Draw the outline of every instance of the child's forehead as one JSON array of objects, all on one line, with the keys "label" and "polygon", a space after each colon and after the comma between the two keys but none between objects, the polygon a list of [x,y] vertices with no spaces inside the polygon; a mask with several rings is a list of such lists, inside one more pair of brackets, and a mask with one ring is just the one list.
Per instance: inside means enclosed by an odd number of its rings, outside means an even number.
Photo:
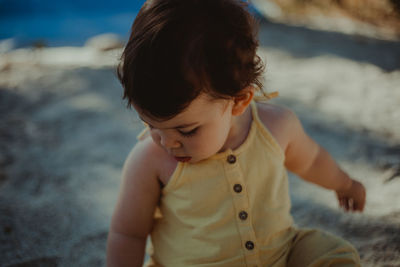
[{"label": "child's forehead", "polygon": [[165,120],[160,120],[156,118],[149,116],[142,112],[138,111],[140,118],[145,122],[157,128],[184,128],[200,124],[205,122],[210,119],[212,119],[219,112],[223,110],[226,105],[227,100],[221,99],[214,99],[209,96],[203,94],[200,95],[190,103],[186,109],[179,113],[175,116],[169,119]]}]

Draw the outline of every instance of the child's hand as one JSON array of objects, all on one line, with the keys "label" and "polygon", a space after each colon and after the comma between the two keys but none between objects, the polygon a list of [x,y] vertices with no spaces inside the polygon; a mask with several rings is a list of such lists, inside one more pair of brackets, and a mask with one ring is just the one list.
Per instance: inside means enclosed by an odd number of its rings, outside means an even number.
[{"label": "child's hand", "polygon": [[362,212],[364,208],[366,199],[366,191],[364,186],[359,182],[355,180],[352,180],[352,184],[350,188],[346,190],[340,190],[336,191],[337,197],[339,201],[340,206],[347,211],[358,211]]}]

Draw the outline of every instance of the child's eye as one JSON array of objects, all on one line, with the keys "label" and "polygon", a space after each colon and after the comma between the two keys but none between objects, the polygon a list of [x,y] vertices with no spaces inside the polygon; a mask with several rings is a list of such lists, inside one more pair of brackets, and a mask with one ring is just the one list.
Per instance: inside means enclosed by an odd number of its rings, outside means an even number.
[{"label": "child's eye", "polygon": [[198,129],[198,128],[199,127],[195,128],[192,130],[188,132],[186,132],[179,130],[178,131],[182,136],[186,137],[190,137],[195,135]]}]

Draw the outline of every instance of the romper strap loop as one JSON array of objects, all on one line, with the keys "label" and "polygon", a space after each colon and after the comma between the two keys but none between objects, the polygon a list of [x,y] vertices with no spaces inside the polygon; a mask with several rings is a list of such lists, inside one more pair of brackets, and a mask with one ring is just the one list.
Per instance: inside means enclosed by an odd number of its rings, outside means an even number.
[{"label": "romper strap loop", "polygon": [[255,101],[258,102],[264,102],[277,97],[279,96],[279,92],[278,91],[270,92],[272,93],[267,93],[261,90],[261,94],[263,95],[256,95],[254,98]]}]

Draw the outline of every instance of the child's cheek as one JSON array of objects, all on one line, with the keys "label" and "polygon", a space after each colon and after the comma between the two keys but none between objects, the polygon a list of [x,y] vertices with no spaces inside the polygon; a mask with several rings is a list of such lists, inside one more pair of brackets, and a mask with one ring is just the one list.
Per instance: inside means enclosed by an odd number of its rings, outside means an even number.
[{"label": "child's cheek", "polygon": [[202,140],[196,145],[200,147],[198,148],[208,154],[207,156],[211,156],[210,153],[213,154],[217,153],[220,149],[223,144],[219,144],[221,143],[221,137],[218,132],[214,131],[215,132],[209,132],[203,136],[202,137],[200,140]]},{"label": "child's cheek", "polygon": [[207,152],[207,147],[210,142],[213,142],[212,137],[213,136],[205,136],[204,133],[200,133],[190,140],[190,149],[192,153],[201,154],[202,154],[205,152]]},{"label": "child's cheek", "polygon": [[194,150],[196,152],[202,151],[205,145],[205,142],[203,138],[199,138],[201,136],[196,137],[198,138],[192,138],[194,139],[192,140],[190,145],[192,150]]}]

